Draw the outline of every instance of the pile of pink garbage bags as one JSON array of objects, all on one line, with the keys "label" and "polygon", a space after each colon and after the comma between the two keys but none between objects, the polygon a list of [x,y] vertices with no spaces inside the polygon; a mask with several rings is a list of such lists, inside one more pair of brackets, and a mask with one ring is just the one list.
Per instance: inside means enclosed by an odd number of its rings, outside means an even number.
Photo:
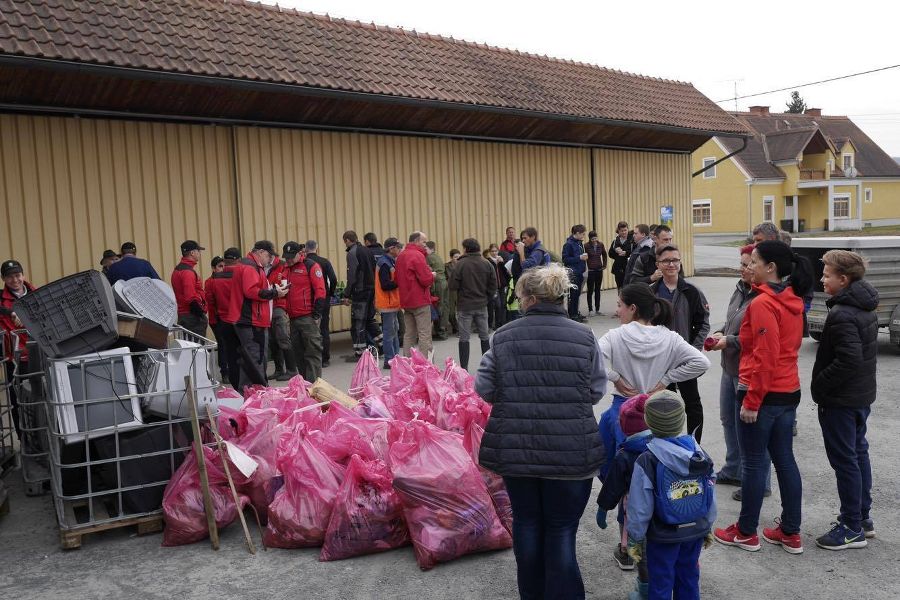
[{"label": "pile of pink garbage bags", "polygon": [[[511,547],[512,510],[502,478],[478,465],[479,447],[491,407],[474,392],[474,379],[449,358],[443,372],[413,349],[412,356],[392,359],[390,376],[382,376],[373,356],[366,352],[355,368],[349,392],[359,403],[352,409],[335,402],[323,406],[308,394],[310,383],[297,376],[284,388],[249,387],[246,399],[238,411],[221,406],[217,424],[222,438],[253,461],[252,471],[232,464],[233,454],[203,447],[217,527],[225,527],[237,518],[239,509],[229,488],[222,460],[227,460],[239,494],[240,510],[252,505],[264,524],[263,541],[267,547],[288,548],[321,547],[320,560],[329,561],[389,550],[412,544],[418,564],[424,570],[466,554]],[[208,536],[197,462],[192,451],[170,481],[163,497],[164,545],[173,546],[197,542]]]}]

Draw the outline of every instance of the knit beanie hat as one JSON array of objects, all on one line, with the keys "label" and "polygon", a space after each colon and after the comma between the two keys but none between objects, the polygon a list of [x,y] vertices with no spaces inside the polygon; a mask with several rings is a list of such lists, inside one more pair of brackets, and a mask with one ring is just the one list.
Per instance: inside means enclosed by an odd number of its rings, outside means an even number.
[{"label": "knit beanie hat", "polygon": [[640,394],[629,399],[621,406],[619,416],[620,425],[623,432],[626,436],[630,436],[634,434],[648,429],[645,419],[645,403],[648,397],[648,394]]},{"label": "knit beanie hat", "polygon": [[683,400],[677,393],[668,390],[664,390],[654,394],[647,399],[644,408],[644,417],[647,425],[655,438],[672,438],[681,435],[684,431],[686,419],[685,408]]}]

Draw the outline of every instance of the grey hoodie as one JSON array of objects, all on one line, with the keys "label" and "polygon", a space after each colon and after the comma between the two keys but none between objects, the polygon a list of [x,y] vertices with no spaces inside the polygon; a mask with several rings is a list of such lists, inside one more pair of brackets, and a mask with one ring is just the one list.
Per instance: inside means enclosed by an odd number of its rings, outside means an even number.
[{"label": "grey hoodie", "polygon": [[710,362],[706,356],[688,343],[678,334],[663,326],[648,326],[635,321],[608,331],[599,341],[600,349],[607,367],[607,376],[609,381],[614,383],[622,377],[640,393],[647,393],[659,383],[666,385],[699,377],[710,367]]}]

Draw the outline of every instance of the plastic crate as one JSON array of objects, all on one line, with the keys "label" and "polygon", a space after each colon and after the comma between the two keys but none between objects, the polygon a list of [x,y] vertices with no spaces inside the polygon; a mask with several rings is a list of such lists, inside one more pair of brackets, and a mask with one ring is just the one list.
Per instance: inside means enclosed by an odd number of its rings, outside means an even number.
[{"label": "plastic crate", "polygon": [[127,311],[146,318],[166,327],[172,327],[177,321],[177,305],[173,289],[166,283],[160,280],[143,277],[117,282],[113,287],[119,306],[126,305]]},{"label": "plastic crate", "polygon": [[37,341],[44,353],[52,358],[84,354],[107,348],[115,342],[118,336],[115,306],[112,290],[106,278],[97,271],[91,270],[68,276],[50,283],[16,300],[13,309],[33,339]]}]

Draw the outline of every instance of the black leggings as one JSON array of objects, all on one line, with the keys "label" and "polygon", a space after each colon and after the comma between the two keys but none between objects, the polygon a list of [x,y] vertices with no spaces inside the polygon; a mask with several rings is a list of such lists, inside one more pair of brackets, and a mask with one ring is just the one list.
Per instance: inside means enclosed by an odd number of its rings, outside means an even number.
[{"label": "black leggings", "polygon": [[684,401],[685,407],[688,434],[694,434],[697,441],[701,440],[703,425],[703,408],[698,387],[698,377],[684,381],[670,384],[667,388],[672,391],[678,391]]},{"label": "black leggings", "polygon": [[587,302],[589,311],[593,310],[592,306],[595,306],[598,311],[600,306],[600,299],[603,275],[603,271],[589,271],[587,281]]}]

